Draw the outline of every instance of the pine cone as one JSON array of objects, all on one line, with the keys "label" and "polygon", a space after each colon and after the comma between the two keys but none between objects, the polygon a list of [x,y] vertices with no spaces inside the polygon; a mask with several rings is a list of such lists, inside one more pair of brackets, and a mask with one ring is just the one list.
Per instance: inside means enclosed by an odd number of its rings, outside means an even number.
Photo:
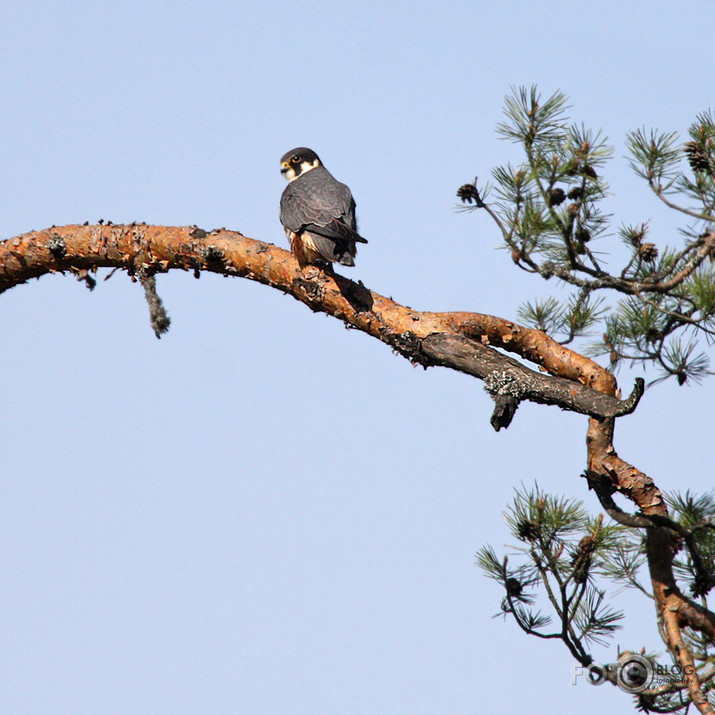
[{"label": "pine cone", "polygon": [[584,165],[583,169],[582,171],[584,175],[589,177],[593,179],[597,179],[597,173],[593,167],[589,165]]},{"label": "pine cone", "polygon": [[643,225],[640,230],[634,229],[630,229],[630,242],[634,247],[639,248],[645,235],[645,228]]},{"label": "pine cone", "polygon": [[575,237],[576,241],[584,243],[588,242],[591,238],[591,233],[586,229],[580,226],[575,233]]},{"label": "pine cone", "polygon": [[517,526],[517,534],[520,539],[532,542],[536,541],[540,535],[540,531],[538,525],[532,521],[528,520],[523,520]]},{"label": "pine cone", "polygon": [[697,142],[692,141],[685,144],[684,150],[687,156],[689,164],[694,172],[705,172],[711,175],[713,174],[710,165],[708,154]]},{"label": "pine cone", "polygon": [[583,583],[587,580],[589,571],[591,564],[591,555],[595,549],[596,544],[594,539],[590,534],[582,538],[576,550],[572,555],[572,564],[574,568],[574,581],[577,583]]},{"label": "pine cone", "polygon": [[549,206],[557,206],[561,204],[565,199],[566,195],[563,189],[559,188],[549,190],[547,197],[547,202]]},{"label": "pine cone", "polygon": [[509,596],[518,596],[521,594],[523,587],[520,581],[515,578],[511,577],[507,579],[505,584],[507,592]]},{"label": "pine cone", "polygon": [[457,195],[463,203],[476,203],[477,206],[482,206],[482,201],[480,195],[475,183],[462,185],[458,190]]},{"label": "pine cone", "polygon": [[656,260],[658,256],[658,249],[655,244],[651,243],[642,243],[638,248],[638,253],[642,260],[652,262]]},{"label": "pine cone", "polygon": [[691,585],[691,590],[694,597],[706,596],[715,584],[713,580],[713,576],[697,572],[696,577]]}]

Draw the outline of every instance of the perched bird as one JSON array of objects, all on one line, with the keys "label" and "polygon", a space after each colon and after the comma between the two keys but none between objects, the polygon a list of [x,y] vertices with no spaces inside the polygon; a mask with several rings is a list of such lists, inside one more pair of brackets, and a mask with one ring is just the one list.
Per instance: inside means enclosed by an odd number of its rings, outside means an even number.
[{"label": "perched bird", "polygon": [[329,265],[334,262],[353,267],[356,253],[356,243],[367,243],[366,239],[358,234],[355,216],[355,202],[349,188],[335,179],[322,164],[316,153],[307,148],[296,148],[284,155],[281,160],[281,172],[289,182],[281,197],[280,208],[280,220],[289,239],[292,252],[302,267],[310,264]]}]

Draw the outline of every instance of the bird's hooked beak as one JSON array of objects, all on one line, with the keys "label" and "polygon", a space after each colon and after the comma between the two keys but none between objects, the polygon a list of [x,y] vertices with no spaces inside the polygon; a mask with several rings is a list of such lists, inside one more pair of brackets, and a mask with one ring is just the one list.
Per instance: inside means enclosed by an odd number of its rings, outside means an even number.
[{"label": "bird's hooked beak", "polygon": [[281,173],[288,181],[292,181],[296,177],[295,170],[293,169],[288,161],[283,161],[281,164]]}]

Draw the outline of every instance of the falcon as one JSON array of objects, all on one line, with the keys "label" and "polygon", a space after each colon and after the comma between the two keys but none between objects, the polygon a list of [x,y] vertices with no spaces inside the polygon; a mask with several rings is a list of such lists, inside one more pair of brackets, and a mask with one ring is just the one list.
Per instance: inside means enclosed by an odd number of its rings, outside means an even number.
[{"label": "falcon", "polygon": [[334,262],[353,267],[356,253],[356,243],[368,243],[357,231],[355,215],[355,202],[348,186],[337,181],[323,165],[318,156],[311,149],[300,147],[286,153],[281,160],[281,172],[289,183],[283,192],[280,203],[280,220],[289,239],[291,251],[301,267],[308,265],[329,265]]}]

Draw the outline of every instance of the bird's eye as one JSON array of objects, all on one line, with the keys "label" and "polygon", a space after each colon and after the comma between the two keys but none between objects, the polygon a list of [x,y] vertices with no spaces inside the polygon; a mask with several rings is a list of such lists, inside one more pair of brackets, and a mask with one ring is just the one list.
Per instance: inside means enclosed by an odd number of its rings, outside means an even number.
[{"label": "bird's eye", "polygon": [[301,158],[300,155],[294,155],[291,160],[291,163],[299,164],[301,162]]}]

